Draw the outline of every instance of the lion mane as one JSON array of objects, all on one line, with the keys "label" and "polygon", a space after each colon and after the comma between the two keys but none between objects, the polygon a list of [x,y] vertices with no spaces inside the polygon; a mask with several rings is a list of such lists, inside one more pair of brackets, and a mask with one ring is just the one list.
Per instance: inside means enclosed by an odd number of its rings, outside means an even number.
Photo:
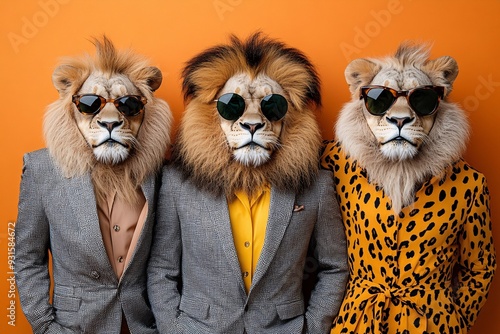
[{"label": "lion mane", "polygon": [[[146,178],[160,169],[165,159],[165,154],[170,143],[169,130],[172,122],[170,109],[166,102],[153,96],[153,91],[157,89],[161,83],[161,74],[157,68],[149,66],[149,61],[130,50],[117,50],[109,39],[103,36],[102,41],[94,38],[93,43],[96,48],[95,58],[87,54],[82,56],[67,58],[55,69],[52,79],[59,92],[59,99],[48,106],[45,114],[43,128],[48,150],[65,177],[70,178],[90,173],[97,198],[105,198],[111,191],[115,191],[131,204],[137,200],[136,190]],[[96,159],[91,148],[86,142],[77,125],[74,114],[76,110],[72,102],[72,95],[76,93],[89,76],[95,72],[124,75],[137,87],[148,102],[145,106],[144,117],[131,156],[119,164],[103,164]]]},{"label": "lion mane", "polygon": [[[345,74],[352,94],[352,101],[344,105],[335,126],[336,139],[341,143],[347,155],[351,156],[359,165],[365,169],[370,182],[382,187],[384,191],[391,199],[393,203],[393,208],[397,213],[403,207],[413,203],[415,193],[422,184],[432,176],[443,177],[448,167],[461,158],[465,150],[469,135],[469,126],[466,114],[458,105],[449,102],[447,98],[452,89],[452,84],[458,73],[458,67],[451,57],[446,56],[433,60],[429,59],[430,48],[426,45],[403,42],[393,56],[379,59],[374,58],[354,60],[346,70]],[[394,161],[383,156],[363,114],[363,102],[359,97],[359,88],[370,83],[375,76],[383,69],[390,75],[404,74],[406,68],[415,68],[423,72],[429,78],[433,85],[445,86],[445,97],[441,102],[432,128],[419,150],[418,154],[411,159]]]},{"label": "lion mane", "polygon": [[[310,61],[299,50],[287,47],[282,43],[264,36],[260,33],[254,33],[245,42],[232,35],[229,44],[221,44],[206,50],[188,61],[183,71],[183,90],[186,107],[180,126],[173,154],[174,163],[178,165],[186,177],[191,179],[197,186],[215,194],[224,194],[231,199],[237,189],[250,194],[264,184],[269,184],[283,190],[299,192],[309,186],[317,175],[321,138],[314,111],[321,105],[320,83],[318,75]],[[269,161],[257,167],[249,167],[237,162],[233,159],[219,121],[219,117],[214,100],[217,94],[231,77],[240,73],[244,73],[254,77],[263,73],[280,84],[288,96],[290,104],[288,112],[284,119],[279,146]]]}]

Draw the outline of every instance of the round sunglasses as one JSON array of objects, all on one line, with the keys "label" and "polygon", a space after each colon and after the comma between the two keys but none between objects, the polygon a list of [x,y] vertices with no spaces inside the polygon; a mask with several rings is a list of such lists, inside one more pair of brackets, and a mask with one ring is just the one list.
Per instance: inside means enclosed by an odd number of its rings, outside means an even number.
[{"label": "round sunglasses", "polygon": [[[215,100],[218,112],[226,120],[234,121],[240,118],[244,113],[246,105],[243,97],[235,93],[227,93],[222,95],[216,100]],[[288,108],[288,102],[282,95],[276,94],[271,94],[262,98],[260,105],[262,113],[270,121],[277,121],[283,118],[287,112]]]},{"label": "round sunglasses", "polygon": [[110,102],[114,104],[114,105],[121,114],[128,117],[137,115],[142,112],[147,101],[145,97],[134,95],[128,95],[113,99],[107,99],[101,96],[93,94],[86,94],[82,95],[72,95],[72,101],[76,106],[80,113],[87,115],[95,115],[99,113],[106,104]]},{"label": "round sunglasses", "polygon": [[434,86],[430,85],[417,87],[406,91],[398,91],[388,87],[371,85],[367,86],[361,87],[361,94],[360,99],[363,99],[367,110],[373,115],[378,116],[384,115],[393,105],[400,96],[404,96],[406,99],[408,104],[415,113],[420,116],[427,116],[433,114],[437,109],[444,96],[444,86]]}]

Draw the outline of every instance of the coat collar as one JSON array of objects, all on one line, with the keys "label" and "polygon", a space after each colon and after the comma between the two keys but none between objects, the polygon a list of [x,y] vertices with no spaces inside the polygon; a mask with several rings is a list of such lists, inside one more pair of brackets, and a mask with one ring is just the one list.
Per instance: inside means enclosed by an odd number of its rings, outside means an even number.
[{"label": "coat collar", "polygon": [[66,195],[74,216],[70,218],[74,220],[79,225],[79,230],[83,238],[82,242],[86,243],[89,251],[95,253],[96,268],[105,268],[111,272],[113,271],[108,259],[101,234],[97,210],[96,198],[94,193],[93,186],[89,173],[82,176],[78,176],[67,179],[68,181],[65,187]]},{"label": "coat collar", "polygon": [[[97,210],[96,199],[90,173],[81,176],[69,178],[65,187],[66,197],[74,215],[73,220],[78,223],[81,234],[84,238],[83,242],[87,244],[89,250],[95,254],[96,263],[96,268],[104,268],[108,271],[113,272],[112,268],[107,255],[102,238]],[[149,207],[146,221],[150,220],[150,215],[155,211],[152,207],[155,202],[155,176],[151,174],[143,183],[141,187]],[[140,238],[138,245],[142,242]]]},{"label": "coat collar", "polygon": [[260,281],[266,272],[276,253],[290,221],[293,211],[295,199],[295,194],[291,192],[286,192],[271,188],[271,198],[270,209],[268,218],[266,234],[263,248],[261,252],[253,278],[250,290]]},{"label": "coat collar", "polygon": [[[295,198],[295,194],[278,190],[273,187],[271,189],[271,200],[265,239],[264,243],[252,281],[251,290],[263,277],[274,257],[284,235],[292,215]],[[234,274],[238,279],[242,291],[246,293],[244,284],[234,242],[229,215],[228,206],[225,197],[221,196],[217,197],[205,197],[205,205],[210,217],[215,231],[217,231],[220,243],[228,259],[230,267]]]}]

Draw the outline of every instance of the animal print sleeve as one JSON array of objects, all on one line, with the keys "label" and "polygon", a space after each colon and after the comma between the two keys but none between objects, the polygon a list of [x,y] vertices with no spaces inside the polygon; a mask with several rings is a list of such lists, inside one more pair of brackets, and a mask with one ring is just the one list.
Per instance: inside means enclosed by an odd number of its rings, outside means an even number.
[{"label": "animal print sleeve", "polygon": [[321,153],[320,167],[323,169],[329,170],[333,172],[337,172],[336,171],[334,167],[334,163],[330,154],[334,154],[338,152],[338,147],[334,141],[328,141],[324,140],[322,144]]},{"label": "animal print sleeve", "polygon": [[463,231],[459,237],[460,248],[459,259],[458,285],[455,297],[459,312],[470,329],[474,323],[480,310],[486,301],[491,282],[495,273],[496,265],[495,249],[493,243],[489,205],[489,193],[485,178],[477,172],[473,175],[478,177],[478,186],[474,188],[471,187],[471,191],[466,194],[466,200],[470,201],[469,209]]}]

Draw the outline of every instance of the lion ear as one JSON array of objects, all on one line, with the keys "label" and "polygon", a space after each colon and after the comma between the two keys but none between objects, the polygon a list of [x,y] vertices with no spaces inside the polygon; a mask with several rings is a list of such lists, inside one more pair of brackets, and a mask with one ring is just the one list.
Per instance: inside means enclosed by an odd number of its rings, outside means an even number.
[{"label": "lion ear", "polygon": [[350,62],[346,68],[344,74],[350,90],[352,95],[356,95],[357,91],[361,86],[369,84],[373,80],[374,76],[378,73],[380,69],[379,65],[369,60],[359,58],[361,59],[356,59]]},{"label": "lion ear", "polygon": [[70,88],[72,84],[71,79],[71,70],[70,66],[66,65],[61,65],[56,68],[53,73],[52,77],[52,81],[55,87],[58,91],[60,94],[64,93]]},{"label": "lion ear", "polygon": [[73,86],[79,86],[85,81],[89,74],[87,70],[83,67],[76,65],[64,64],[57,67],[54,71],[52,75],[52,81],[55,87],[58,91],[60,95],[63,95],[70,91]]},{"label": "lion ear", "polygon": [[449,56],[445,56],[432,60],[427,61],[421,68],[424,72],[428,74],[434,84],[444,86],[447,88],[447,93],[451,91],[454,82],[459,72],[458,65],[455,59]]},{"label": "lion ear", "polygon": [[146,78],[146,84],[148,85],[152,92],[156,91],[161,85],[162,81],[162,73],[160,69],[156,67],[152,66],[151,66],[149,67],[148,67],[143,70],[143,74]]}]

